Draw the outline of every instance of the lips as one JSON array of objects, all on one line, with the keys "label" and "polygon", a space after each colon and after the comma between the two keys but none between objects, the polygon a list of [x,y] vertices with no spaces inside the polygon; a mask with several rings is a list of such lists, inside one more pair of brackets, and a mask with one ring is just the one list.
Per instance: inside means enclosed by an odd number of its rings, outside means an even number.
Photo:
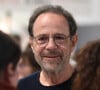
[{"label": "lips", "polygon": [[52,50],[54,51],[48,51],[50,52],[45,51],[41,53],[41,55],[43,58],[47,58],[50,59],[48,58],[53,59],[55,58],[56,60],[56,58],[61,57],[61,53],[56,50]]},{"label": "lips", "polygon": [[43,55],[43,57],[51,58],[55,58],[60,56],[58,55]]},{"label": "lips", "polygon": [[43,56],[43,58],[50,60],[54,60],[54,59],[56,60],[61,57],[59,56]]}]

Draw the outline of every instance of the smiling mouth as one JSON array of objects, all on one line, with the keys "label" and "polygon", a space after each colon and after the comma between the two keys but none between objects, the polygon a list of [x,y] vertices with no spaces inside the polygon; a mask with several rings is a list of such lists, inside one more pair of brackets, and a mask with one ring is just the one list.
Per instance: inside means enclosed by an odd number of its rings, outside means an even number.
[{"label": "smiling mouth", "polygon": [[45,56],[43,57],[50,58],[56,58],[60,56]]},{"label": "smiling mouth", "polygon": [[61,57],[58,56],[44,56],[45,59],[50,60],[56,60]]}]

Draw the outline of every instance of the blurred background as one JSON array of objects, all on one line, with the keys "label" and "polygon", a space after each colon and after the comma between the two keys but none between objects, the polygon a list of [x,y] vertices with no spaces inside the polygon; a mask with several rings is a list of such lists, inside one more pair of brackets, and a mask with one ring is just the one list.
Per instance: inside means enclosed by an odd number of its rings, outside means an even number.
[{"label": "blurred background", "polygon": [[21,46],[23,51],[26,47],[28,43],[28,33],[27,28],[29,19],[31,15],[35,8],[37,8],[39,6],[47,4],[61,5],[62,6],[71,13],[74,17],[78,25],[78,29],[79,39],[76,50],[77,50],[81,47],[87,42],[92,40],[99,39],[100,37],[100,0],[0,0],[0,30],[2,30],[7,33],[12,35],[16,35],[20,36],[21,40]]}]

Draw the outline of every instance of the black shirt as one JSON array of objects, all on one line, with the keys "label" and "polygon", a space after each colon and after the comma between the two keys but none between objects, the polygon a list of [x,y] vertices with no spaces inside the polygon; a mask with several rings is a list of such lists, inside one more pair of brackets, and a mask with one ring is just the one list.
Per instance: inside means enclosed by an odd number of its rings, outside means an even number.
[{"label": "black shirt", "polygon": [[18,90],[71,90],[72,83],[74,75],[73,73],[72,77],[68,80],[67,80],[64,82],[60,84],[52,86],[45,86],[41,85],[41,83],[39,81],[40,72],[37,72],[21,80],[20,81],[18,85]]}]

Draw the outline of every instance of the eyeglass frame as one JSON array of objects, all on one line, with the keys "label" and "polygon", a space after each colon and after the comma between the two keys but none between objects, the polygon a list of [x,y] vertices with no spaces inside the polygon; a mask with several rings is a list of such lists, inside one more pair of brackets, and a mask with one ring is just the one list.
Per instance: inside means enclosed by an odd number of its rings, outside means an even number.
[{"label": "eyeglass frame", "polygon": [[[33,42],[35,40],[36,44],[38,44],[38,45],[44,45],[44,44],[47,45],[48,44],[50,38],[53,38],[53,39],[56,45],[62,45],[65,44],[65,42],[69,38],[71,39],[71,36],[70,35],[67,35],[67,36],[63,34],[55,34],[55,35],[53,35],[53,37],[51,37],[49,35],[46,35],[46,34],[41,34],[33,37]],[[43,37],[45,40],[44,42],[41,42],[41,43],[37,42],[39,40],[39,37]],[[56,36],[61,36],[60,38],[64,38],[62,39],[63,41],[59,41],[60,39],[58,39],[58,41],[57,41],[57,37]],[[59,38],[59,37],[58,38]]]}]

